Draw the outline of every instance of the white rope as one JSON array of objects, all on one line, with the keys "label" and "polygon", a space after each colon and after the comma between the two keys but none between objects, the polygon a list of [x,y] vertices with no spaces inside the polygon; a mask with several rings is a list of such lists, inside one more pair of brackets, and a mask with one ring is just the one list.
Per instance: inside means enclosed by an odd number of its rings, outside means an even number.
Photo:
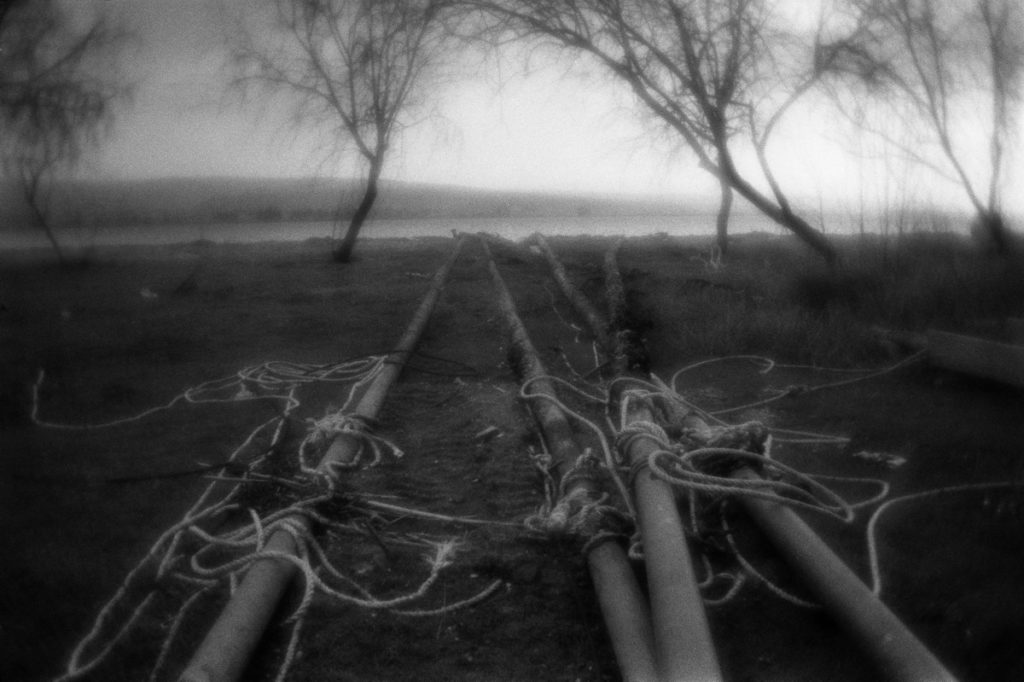
[{"label": "white rope", "polygon": [[[804,395],[822,390],[846,386],[876,378],[891,373],[925,358],[927,351],[919,351],[891,365],[867,373],[858,377],[809,386],[803,385],[793,385],[780,389],[775,389],[775,395],[765,399],[741,405],[713,411],[714,415],[728,414],[747,410],[773,403],[786,397],[794,395]],[[677,372],[669,383],[674,389],[676,380],[681,372]],[[791,367],[802,367],[795,365]]]},{"label": "white rope", "polygon": [[[763,454],[734,448],[699,447],[686,450],[673,444],[661,424],[645,421],[627,422],[633,400],[666,400],[702,416],[707,415],[699,407],[692,405],[655,377],[655,383],[626,379],[633,387],[621,392],[616,447],[624,454],[636,438],[645,438],[656,446],[646,460],[640,461],[633,469],[634,476],[640,467],[648,469],[651,474],[686,492],[689,505],[690,527],[686,531],[697,538],[703,535],[698,523],[698,494],[712,495],[712,499],[730,499],[737,496],[752,496],[824,514],[847,523],[852,522],[856,509],[878,502],[888,494],[888,486],[884,481],[808,475],[771,458],[772,435],[768,435],[762,445]],[[710,606],[721,605],[736,597],[746,582],[745,575],[750,576],[780,598],[800,606],[811,607],[815,606],[789,593],[758,571],[737,546],[721,507],[718,514],[730,552],[741,569],[738,573],[714,573],[706,562],[708,576],[702,589],[705,601]],[[816,481],[820,479],[878,485],[881,492],[865,500],[848,502],[829,488]],[[732,478],[728,473],[714,474],[703,470],[704,462],[713,462],[724,457],[734,467],[746,466],[764,473],[766,478],[750,480]],[[729,588],[723,596],[709,597],[706,588],[723,580],[729,581]],[[731,425],[708,414],[707,421],[718,425],[719,437],[727,435]],[[630,547],[631,556],[639,553],[639,546]],[[716,434],[710,432],[704,436],[713,438]]]},{"label": "white rope", "polygon": [[627,487],[618,474],[618,469],[613,450],[603,429],[592,421],[569,407],[555,396],[540,392],[531,392],[531,387],[539,381],[546,380],[563,387],[591,403],[606,405],[611,400],[607,392],[600,394],[588,392],[558,377],[545,375],[533,378],[524,382],[520,389],[520,397],[525,400],[545,400],[555,405],[566,415],[588,429],[595,437],[599,445],[606,472],[613,482],[630,516],[635,518],[635,508]]},{"label": "white rope", "polygon": [[204,382],[186,389],[165,403],[126,417],[103,422],[80,424],[63,423],[46,420],[40,417],[40,392],[46,376],[45,370],[40,369],[32,390],[31,420],[38,426],[61,430],[85,430],[115,427],[141,420],[151,415],[168,410],[181,403],[195,404],[245,402],[253,400],[282,400],[288,409],[293,410],[299,405],[294,403],[294,395],[291,391],[304,384],[323,382],[350,382],[358,379],[356,386],[361,388],[368,376],[372,379],[382,369],[385,356],[369,356],[363,359],[329,364],[307,364],[278,361],[271,361],[242,369],[233,375]]},{"label": "white rope", "polygon": [[[207,502],[218,484],[212,482],[201,494],[180,520],[164,531],[141,559],[126,575],[112,596],[99,610],[89,630],[74,646],[63,673],[56,678],[54,682],[63,682],[77,679],[88,673],[105,660],[112,651],[132,630],[138,618],[156,595],[156,588],[151,588],[146,592],[129,617],[115,633],[104,639],[116,610],[125,606],[133,590],[137,588],[144,570],[155,563],[157,580],[166,578],[179,559],[178,548],[183,532],[200,521],[214,518],[234,508],[230,501],[240,488],[236,485],[220,500],[207,506]],[[227,461],[234,461],[250,446],[259,433],[276,420],[285,420],[285,416],[274,418],[257,426],[231,454]],[[96,647],[100,647],[85,660],[86,654]]]},{"label": "white rope", "polygon": [[984,482],[943,487],[895,497],[888,500],[875,509],[870,518],[865,532],[869,566],[871,578],[871,590],[876,595],[880,595],[883,588],[882,572],[880,566],[877,536],[877,527],[884,514],[896,505],[953,494],[972,492],[1003,490],[1024,490],[1024,480],[1014,482]]},{"label": "white rope", "polygon": [[[385,451],[399,457],[402,451],[385,440],[366,432],[363,424],[343,413],[359,398],[361,390],[380,372],[384,358],[375,357],[350,363],[324,365],[272,362],[244,369],[231,377],[205,382],[187,390],[165,404],[125,418],[81,425],[58,423],[40,419],[40,390],[46,375],[41,371],[33,390],[32,418],[41,427],[65,430],[81,430],[113,427],[142,419],[181,403],[239,402],[260,399],[276,399],[284,402],[283,414],[257,426],[229,456],[228,463],[241,458],[276,423],[269,447],[249,461],[246,473],[215,501],[212,495],[228,477],[217,475],[179,520],[163,531],[102,607],[85,635],[75,644],[62,674],[55,679],[63,682],[77,679],[94,671],[137,626],[142,615],[151,608],[161,587],[147,584],[146,576],[153,575],[158,582],[180,584],[188,593],[178,607],[149,675],[154,679],[165,666],[171,647],[199,596],[222,584],[233,590],[251,563],[267,558],[292,563],[304,577],[303,599],[291,620],[291,635],[276,678],[283,680],[295,656],[305,614],[315,594],[360,607],[392,610],[426,596],[442,571],[452,563],[456,547],[453,541],[427,542],[431,550],[428,575],[412,592],[387,599],[375,597],[328,560],[325,550],[300,521],[304,517],[338,526],[318,514],[313,507],[334,497],[333,486],[305,485],[312,494],[290,505],[262,515],[250,506],[241,509],[234,501],[244,485],[260,479],[254,478],[255,468],[282,442],[285,422],[300,405],[295,393],[302,385],[322,381],[351,383],[343,409],[313,421],[302,443],[306,448],[321,447],[340,432],[358,436],[375,463]],[[230,512],[243,512],[249,519],[245,525],[216,534],[204,529]],[[275,532],[289,533],[299,550],[297,555],[266,550],[267,539]],[[494,584],[476,595],[436,611],[440,613],[477,603],[498,589]],[[385,511],[445,520],[456,519],[378,503]],[[210,565],[213,550],[240,555]],[[198,549],[185,549],[198,542]]]},{"label": "white rope", "polygon": [[[1024,481],[976,483],[943,487],[890,498],[890,485],[883,479],[832,476],[797,472],[771,459],[768,447],[762,464],[787,475],[799,475],[802,484],[796,500],[787,494],[775,499],[778,503],[793,505],[822,512],[846,523],[853,523],[856,510],[876,506],[866,525],[865,542],[870,574],[870,589],[878,597],[884,588],[878,541],[878,527],[884,515],[896,505],[974,491],[1011,490],[1024,489]],[[777,491],[766,493],[765,489],[741,486],[732,489],[733,479],[705,478],[693,471],[700,458],[717,454],[735,455],[742,458],[761,457],[750,453],[724,452],[711,448],[700,449],[681,454],[673,447],[658,424],[632,424],[631,429],[621,429],[619,438],[644,437],[655,441],[659,448],[645,464],[657,475],[690,490],[691,518],[695,516],[694,493],[699,492],[733,495],[777,495]],[[759,572],[738,547],[723,512],[719,513],[729,550],[742,569],[724,597],[704,600],[710,605],[724,603],[735,596],[744,582],[743,574],[751,576],[780,598],[797,605],[814,609],[818,606],[788,592]],[[632,390],[635,398],[660,398],[685,406],[709,422],[724,426],[729,425],[717,416],[725,411],[710,414],[685,399],[654,376],[653,384],[632,379],[624,380],[640,388]],[[877,493],[850,503],[820,484],[816,480],[878,487]],[[772,438],[777,442],[846,444],[846,438],[788,429],[770,429],[774,433],[782,433],[796,438]],[[873,370],[860,377],[819,386],[814,389],[844,386],[891,372],[919,359],[919,353],[882,370]],[[759,356],[739,356],[762,364],[762,374],[780,365]],[[707,586],[731,574],[714,574],[707,563]],[[681,372],[719,360],[715,359],[685,368],[673,375],[672,386]],[[783,487],[782,492],[793,493],[798,491]],[[623,404],[620,417],[623,421],[626,410]],[[810,368],[825,371],[842,371],[832,369]]]},{"label": "white rope", "polygon": [[[309,426],[306,436],[299,447],[300,470],[306,475],[314,477],[325,475],[337,480],[344,470],[377,466],[387,453],[398,460],[404,453],[397,445],[370,432],[365,421],[339,410],[327,414],[319,419],[307,419]],[[339,435],[347,435],[355,438],[358,442],[358,449],[351,461],[343,463],[334,461],[330,462],[327,472],[321,470],[321,460],[326,449]],[[365,456],[368,451],[370,456],[368,462]]]}]

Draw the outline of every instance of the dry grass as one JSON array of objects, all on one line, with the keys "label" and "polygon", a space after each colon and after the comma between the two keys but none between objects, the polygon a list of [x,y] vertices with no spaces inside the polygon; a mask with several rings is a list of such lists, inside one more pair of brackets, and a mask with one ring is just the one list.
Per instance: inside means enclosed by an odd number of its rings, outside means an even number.
[{"label": "dry grass", "polygon": [[[15,259],[0,265],[3,355],[0,359],[0,530],[11,549],[0,567],[0,679],[38,680],[56,672],[71,644],[158,531],[173,522],[204,485],[202,479],[159,476],[223,458],[248,429],[271,414],[229,407],[184,410],[117,431],[69,435],[28,427],[28,388],[41,366],[49,373],[42,395],[45,417],[70,423],[112,418],[163,402],[183,388],[271,358],[322,363],[389,349],[448,247],[447,240],[366,242],[360,261],[339,269],[323,243],[229,246],[207,243],[98,252],[92,265],[62,272],[37,261]],[[872,366],[890,361],[892,351],[867,331],[872,324],[919,330],[931,325],[968,328],[976,317],[1024,314],[1020,268],[976,254],[966,243],[937,239],[894,245],[847,243],[845,269],[828,273],[790,239],[738,237],[733,256],[720,269],[706,266],[707,241],[654,237],[627,241],[619,255],[635,314],[644,323],[655,371],[663,375],[693,360],[739,353],[767,354],[780,360],[834,366]],[[295,679],[327,679],[342,668],[360,679],[615,679],[616,674],[580,558],[550,544],[473,533],[465,562],[445,584],[454,593],[483,578],[502,577],[512,585],[507,597],[447,621],[412,622],[319,608]],[[513,378],[504,363],[504,338],[480,253],[470,250],[460,260],[423,341],[425,351],[459,362],[427,366],[442,373],[472,369],[470,378],[407,373],[381,424],[411,454],[399,464],[363,481],[444,513],[520,516],[539,499],[524,455],[529,425],[515,407]],[[930,375],[921,372],[842,392],[777,405],[776,423],[852,433],[856,447],[900,449],[911,461],[893,480],[908,489],[952,480],[1024,477],[1018,451],[1020,396],[968,383],[936,391]],[[713,626],[731,675],[739,679],[870,679],[857,655],[825,620],[782,608],[758,593],[713,615]],[[973,643],[936,612],[932,588],[946,578],[937,567],[926,584],[893,596],[902,612],[965,671],[984,676],[1011,670],[1013,652],[997,642],[1018,623],[1009,611],[986,614],[987,598],[959,600],[963,623],[985,625],[988,639]],[[565,373],[552,347],[564,350],[574,365],[586,370],[591,348],[553,312],[545,264],[525,250],[508,247],[497,255],[525,319],[552,370]],[[600,301],[600,259],[609,239],[551,240],[575,280]],[[717,389],[727,403],[748,400],[766,380],[743,366],[721,375],[693,377],[694,387]],[[97,679],[134,680],[151,642],[140,641]],[[482,449],[472,434],[495,423],[507,434]],[[877,474],[848,458],[830,460],[834,470],[855,475]],[[334,398],[323,391],[310,397],[305,416],[318,416]],[[397,586],[418,557],[412,557],[381,579]],[[1020,549],[1008,543],[984,555],[1019,561]],[[830,539],[857,558],[856,535]],[[1002,568],[994,573],[1015,603],[1020,599]],[[895,558],[894,567],[911,570],[916,557]],[[117,484],[111,479],[149,474],[152,479]],[[814,456],[792,454],[815,467],[825,468]],[[157,618],[147,625],[152,639],[163,625]],[[1013,533],[992,532],[1002,543]]]}]

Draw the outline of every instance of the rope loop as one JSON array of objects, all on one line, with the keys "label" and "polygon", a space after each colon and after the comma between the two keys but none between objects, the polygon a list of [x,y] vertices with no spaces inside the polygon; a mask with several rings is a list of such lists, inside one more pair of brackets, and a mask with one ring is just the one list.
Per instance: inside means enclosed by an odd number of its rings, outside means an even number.
[{"label": "rope loop", "polygon": [[[75,644],[57,681],[70,682],[94,673],[129,637],[144,627],[145,618],[157,622],[156,608],[171,607],[170,622],[148,679],[158,679],[190,613],[203,596],[220,589],[233,594],[248,569],[257,561],[270,560],[291,565],[301,577],[299,605],[283,622],[290,629],[286,651],[279,660],[276,680],[284,680],[296,655],[299,638],[315,597],[361,608],[390,611],[404,616],[431,617],[478,604],[505,585],[500,579],[459,601],[446,600],[437,608],[408,609],[429,599],[442,573],[455,565],[457,542],[383,531],[384,539],[429,549],[417,584],[395,596],[376,596],[327,553],[326,544],[336,532],[361,533],[381,545],[383,540],[369,522],[380,515],[374,506],[349,504],[345,521],[336,520],[340,469],[377,465],[386,455],[402,457],[400,448],[373,433],[370,421],[352,413],[356,399],[384,365],[381,355],[323,365],[271,361],[188,388],[162,405],[111,421],[71,424],[48,421],[40,416],[45,373],[41,370],[32,388],[31,420],[39,427],[69,431],[118,427],[188,404],[239,403],[270,399],[281,404],[281,414],[256,426],[218,468],[219,472],[182,517],[163,532],[99,610],[88,630]],[[321,381],[347,384],[343,405],[316,419],[309,419],[297,451],[299,470],[276,476],[276,467],[262,467],[287,448],[288,428],[301,404],[297,394],[303,386]],[[354,461],[316,468],[312,458],[339,437],[354,440]],[[384,504],[385,511],[448,522],[459,519]],[[269,499],[248,496],[252,485],[272,483],[279,488]],[[271,538],[276,535],[289,549],[283,552]],[[238,524],[227,524],[229,513],[239,518]]]},{"label": "rope loop", "polygon": [[[654,476],[674,486],[696,492],[710,493],[717,497],[754,497],[829,515],[846,522],[852,521],[854,516],[853,506],[836,493],[807,474],[771,459],[768,455],[732,448],[707,447],[683,452],[662,450],[651,453],[646,464]],[[751,479],[735,478],[729,474],[743,468],[759,470],[765,474],[764,478]]]},{"label": "rope loop", "polygon": [[363,434],[369,432],[369,425],[367,420],[356,415],[350,415],[338,411],[329,413],[318,419],[309,419],[305,420],[310,424],[308,439],[310,446],[319,447],[330,442],[339,434],[348,433]]},{"label": "rope loop", "polygon": [[[344,471],[362,468],[372,468],[381,463],[386,454],[398,459],[404,455],[403,451],[392,442],[373,433],[370,421],[358,415],[351,415],[339,410],[327,414],[319,419],[307,419],[309,426],[307,434],[299,447],[301,473],[314,478],[327,478],[332,483],[336,483]],[[340,435],[357,439],[358,448],[353,458],[349,461],[332,461],[325,464],[316,465],[312,464],[311,450],[318,455],[315,459],[319,462],[330,446]]]},{"label": "rope loop", "polygon": [[627,452],[638,439],[648,439],[652,441],[660,448],[667,449],[671,448],[671,440],[663,427],[652,421],[635,421],[619,429],[615,439],[615,446],[620,455]]},{"label": "rope loop", "polygon": [[562,478],[560,489],[563,493],[574,488],[589,485],[596,485],[600,480],[603,469],[603,464],[600,458],[594,454],[591,448],[586,448],[583,453],[579,456],[573,466]]},{"label": "rope loop", "polygon": [[557,502],[552,503],[549,498],[534,514],[523,520],[524,527],[530,532],[554,538],[567,538],[581,542],[584,555],[604,541],[625,536],[627,530],[631,525],[630,517],[609,503],[607,494],[595,492],[595,487],[603,468],[602,460],[588,448],[578,457],[571,470],[561,478]]}]

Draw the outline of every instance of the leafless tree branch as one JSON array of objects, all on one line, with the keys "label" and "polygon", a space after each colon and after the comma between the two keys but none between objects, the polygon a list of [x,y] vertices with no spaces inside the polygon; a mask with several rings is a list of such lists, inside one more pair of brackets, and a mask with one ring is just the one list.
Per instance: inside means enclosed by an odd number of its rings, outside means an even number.
[{"label": "leafless tree branch", "polygon": [[110,129],[118,106],[131,99],[132,87],[121,74],[118,60],[130,41],[130,36],[103,16],[98,17],[84,31],[76,32],[60,4],[52,0],[14,0],[3,4],[0,16],[0,169],[18,182],[38,227],[44,231],[61,263],[65,259],[48,217],[50,193],[55,178],[74,169],[85,153],[95,147]]},{"label": "leafless tree branch", "polygon": [[[794,212],[770,166],[765,151],[767,139],[786,110],[812,87],[825,70],[809,70],[813,77],[795,89],[781,106],[770,104],[779,99],[775,92],[787,88],[792,77],[776,71],[784,62],[773,53],[780,48],[771,27],[773,17],[771,4],[761,0],[457,0],[455,4],[476,12],[478,24],[487,27],[495,42],[514,36],[519,39],[548,41],[590,56],[613,77],[628,86],[645,112],[680,137],[704,169],[722,180],[723,191],[737,192],[770,218],[794,232],[832,263],[837,255],[822,233]],[[743,132],[759,136],[753,140],[771,195],[766,195],[738,169],[734,157],[737,137]],[[811,63],[816,55],[807,53],[804,60]]]},{"label": "leafless tree branch", "polygon": [[283,94],[290,100],[297,125],[320,128],[334,120],[342,133],[333,139],[337,151],[351,144],[365,164],[368,176],[364,195],[334,256],[339,261],[350,260],[358,234],[376,199],[378,182],[390,147],[401,131],[416,120],[415,115],[425,102],[424,85],[442,58],[445,35],[438,14],[446,0],[265,0],[269,19],[254,27],[238,21],[243,28],[231,37],[237,86],[244,90],[255,88],[265,94]]}]

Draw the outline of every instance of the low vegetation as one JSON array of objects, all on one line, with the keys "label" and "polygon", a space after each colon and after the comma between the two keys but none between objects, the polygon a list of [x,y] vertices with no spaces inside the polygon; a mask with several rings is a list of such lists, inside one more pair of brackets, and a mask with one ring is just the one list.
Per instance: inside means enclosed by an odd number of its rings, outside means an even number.
[{"label": "low vegetation", "polygon": [[734,252],[725,263],[713,264],[705,247],[662,240],[667,248],[651,249],[648,242],[627,243],[622,254],[631,288],[652,319],[649,334],[670,344],[674,352],[690,357],[764,353],[791,361],[834,366],[849,366],[880,361],[899,352],[877,334],[878,327],[919,333],[929,328],[972,330],[991,328],[994,319],[1024,315],[1024,271],[1018,261],[992,258],[964,239],[943,235],[922,235],[896,242],[851,237],[836,243],[845,265],[837,270],[811,260],[789,239],[752,235],[734,237]]},{"label": "low vegetation", "polygon": [[[73,423],[109,421],[164,402],[182,389],[271,359],[322,363],[388,350],[450,245],[448,239],[367,240],[368,257],[340,270],[322,256],[326,242],[258,244],[193,244],[99,249],[90,268],[60,270],[45,251],[10,253],[1,265],[0,412],[3,424],[0,529],[14,550],[0,566],[4,612],[28,615],[5,625],[0,644],[0,678],[43,679],[54,675],[130,566],[205,486],[210,463],[221,462],[252,426],[273,415],[274,405],[183,406],[118,429],[68,433],[31,426],[32,385],[45,368],[40,408],[43,419]],[[791,237],[740,236],[724,265],[709,258],[711,240],[648,236],[625,240],[619,258],[635,316],[644,327],[654,372],[664,377],[692,361],[739,353],[768,355],[779,361],[845,367],[878,367],[907,355],[878,337],[871,327],[979,329],[979,318],[1024,314],[1024,278],[1011,262],[988,259],[963,240],[933,237],[885,243],[851,239],[840,244],[844,269],[832,272]],[[442,588],[452,598],[468,585],[500,577],[509,589],[483,606],[437,620],[410,620],[330,607],[316,608],[302,645],[294,679],[318,679],[342,667],[361,679],[489,679],[499,671],[510,679],[615,679],[616,673],[580,556],[522,537],[473,532]],[[516,383],[504,360],[504,338],[481,253],[471,248],[461,257],[411,368],[398,386],[378,427],[408,452],[402,460],[363,474],[374,490],[441,513],[519,520],[542,499],[526,451],[537,443],[515,403]],[[1021,479],[1019,395],[968,382],[940,389],[923,369],[841,389],[773,403],[771,414],[755,415],[787,427],[843,433],[853,439],[847,449],[822,458],[780,446],[780,457],[816,472],[878,477],[877,466],[846,456],[860,450],[897,452],[909,463],[886,475],[902,491],[966,481]],[[929,527],[943,528],[943,541],[925,546],[918,536],[885,545],[889,600],[907,622],[965,679],[996,679],[1017,660],[1005,643],[1019,628],[1019,600],[1019,517],[995,510],[976,522],[998,539],[999,557],[967,565],[956,557],[993,549],[930,506]],[[753,588],[733,604],[711,611],[717,647],[734,679],[874,679],[844,636],[825,619],[776,604],[766,592]],[[571,328],[572,315],[548,279],[544,261],[523,244],[506,243],[493,251],[549,369],[568,376],[567,363],[584,372],[594,364],[589,341]],[[763,377],[746,365],[726,363],[688,376],[687,390],[724,406],[756,400],[764,387],[821,382],[821,373],[793,369]],[[612,241],[598,238],[549,239],[573,279],[599,303],[603,288],[600,257]],[[157,615],[143,622],[141,643],[118,651],[99,679],[142,679],[165,623]],[[359,570],[379,570],[381,585],[394,590],[423,568],[420,558],[373,548]],[[826,538],[861,567],[862,537],[832,529]],[[326,389],[306,395],[299,417],[317,417],[335,397]],[[167,667],[177,671],[206,625],[197,621]],[[284,631],[273,630],[261,672],[271,675]],[[985,587],[973,601],[963,596],[965,575]],[[474,437],[491,426],[505,435],[481,444]],[[921,579],[919,553],[928,550],[930,573]]]}]

